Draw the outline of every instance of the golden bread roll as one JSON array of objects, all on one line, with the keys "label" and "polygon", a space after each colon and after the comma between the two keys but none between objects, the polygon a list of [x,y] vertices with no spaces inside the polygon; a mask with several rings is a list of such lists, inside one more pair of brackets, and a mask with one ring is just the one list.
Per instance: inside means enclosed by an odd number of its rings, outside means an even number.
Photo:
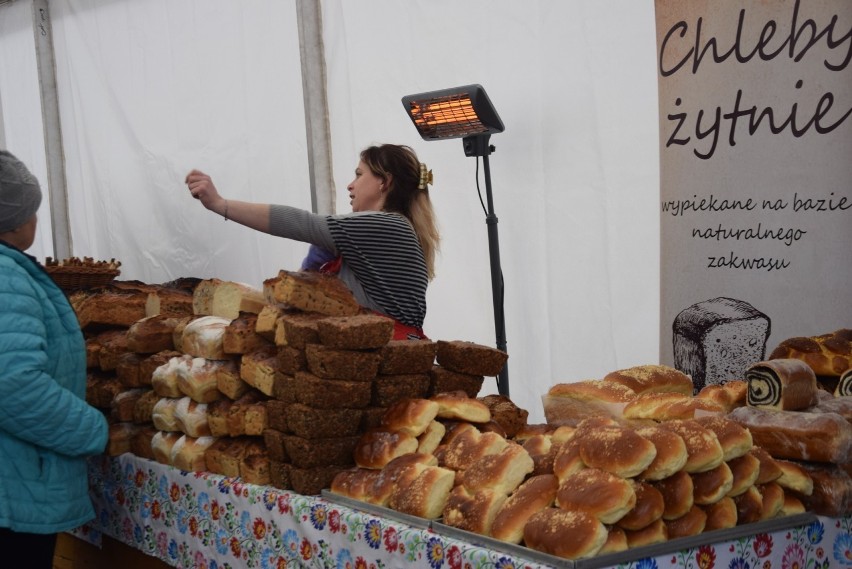
[{"label": "golden bread roll", "polygon": [[748,406],[779,410],[799,411],[812,406],[817,403],[817,380],[813,370],[803,361],[796,359],[775,359],[754,364],[746,370],[746,380],[748,384],[747,400]]},{"label": "golden bread roll", "polygon": [[388,507],[396,511],[406,514],[427,519],[435,519],[441,516],[454,486],[455,473],[451,470],[435,466],[424,465],[423,469],[412,479],[402,481],[396,485],[388,501]]},{"label": "golden bread roll", "polygon": [[354,458],[356,465],[365,468],[381,469],[393,459],[405,454],[417,452],[418,440],[410,434],[402,432],[390,432],[379,429],[373,429],[363,434],[359,440],[354,452]]},{"label": "golden bread roll", "polygon": [[429,454],[433,453],[441,443],[442,440],[446,433],[446,427],[441,423],[437,421],[431,421],[424,432],[418,436],[418,447],[417,452]]},{"label": "golden bread roll", "polygon": [[783,488],[776,482],[772,482],[757,487],[762,497],[762,501],[761,520],[771,519],[779,515],[784,506],[784,499],[785,493]]},{"label": "golden bread roll", "polygon": [[806,508],[800,499],[790,494],[785,492],[784,503],[778,515],[781,516],[788,516],[800,514],[806,512]]},{"label": "golden bread roll", "polygon": [[330,485],[330,491],[336,494],[365,502],[369,502],[368,498],[371,493],[371,489],[376,480],[380,475],[382,471],[373,469],[366,469],[359,467],[355,467],[342,471],[335,476]]},{"label": "golden bread roll", "polygon": [[382,417],[380,426],[388,431],[400,431],[418,437],[424,433],[437,416],[439,409],[438,403],[425,399],[403,399],[390,406]]},{"label": "golden bread roll", "polygon": [[488,489],[480,490],[474,493],[468,492],[463,485],[458,485],[451,492],[443,513],[443,522],[449,526],[483,535],[490,536],[492,524],[497,514],[507,500],[507,495]]},{"label": "golden bread roll", "polygon": [[583,510],[589,512],[603,523],[610,524],[615,523],[635,507],[637,498],[636,493],[631,482],[599,469],[587,468],[571,475],[561,481],[557,494],[556,503],[560,508],[567,510]]},{"label": "golden bread roll", "polygon": [[813,479],[803,467],[793,462],[780,459],[776,461],[782,472],[781,476],[774,480],[783,488],[788,489],[809,497],[813,492]]},{"label": "golden bread roll", "polygon": [[745,492],[737,496],[733,497],[737,507],[737,513],[738,525],[753,523],[761,520],[763,511],[763,498],[757,486],[752,486]]},{"label": "golden bread roll", "polygon": [[775,458],[766,450],[758,446],[754,446],[749,453],[759,460],[759,472],[754,484],[759,485],[768,483],[777,480],[783,473]]},{"label": "golden bread roll", "polygon": [[629,548],[627,537],[625,530],[617,526],[611,526],[607,528],[608,534],[607,539],[597,554],[599,556],[617,553],[625,551]]},{"label": "golden bread roll", "polygon": [[491,419],[491,412],[487,405],[476,399],[465,396],[458,395],[456,391],[452,393],[443,393],[435,395],[430,399],[440,405],[436,416],[443,419],[465,421],[472,423],[488,423]]},{"label": "golden bread roll", "polygon": [[727,463],[732,473],[733,479],[731,487],[727,495],[731,497],[739,495],[745,492],[748,488],[756,483],[760,472],[760,462],[756,456],[750,452],[742,456],[732,460]]},{"label": "golden bread roll", "polygon": [[682,470],[665,479],[657,481],[652,484],[663,495],[665,507],[662,517],[667,520],[676,519],[683,516],[691,509],[694,504],[693,487],[693,481],[690,475],[686,472]]},{"label": "golden bread roll", "polygon": [[484,456],[471,463],[461,474],[461,482],[471,494],[482,489],[489,489],[508,495],[514,491],[534,468],[533,460],[522,446],[513,442],[509,442],[499,453]]},{"label": "golden bread roll", "polygon": [[666,525],[669,539],[675,539],[697,535],[703,532],[705,528],[707,519],[707,514],[699,505],[694,505],[686,514],[678,518],[670,520],[664,520]]},{"label": "golden bread roll", "polygon": [[443,466],[456,470],[464,470],[474,462],[485,456],[499,453],[510,443],[495,433],[481,433],[475,429],[469,430],[465,430],[452,438],[451,442],[446,443],[446,448],[443,454]]},{"label": "golden bread roll", "polygon": [[581,471],[587,467],[580,456],[580,443],[578,439],[571,439],[559,445],[554,445],[555,453],[553,465],[553,472],[561,481],[576,473]]},{"label": "golden bread roll", "polygon": [[591,430],[586,430],[574,435],[579,443],[579,450],[581,459],[588,467],[601,469],[623,478],[631,478],[644,471],[652,462],[656,455],[656,446],[649,440],[644,438],[633,429],[614,426]]},{"label": "golden bread roll", "polygon": [[639,394],[625,406],[623,414],[624,418],[630,420],[636,420],[645,419],[659,421],[666,421],[670,420],[692,418],[694,415],[686,416],[677,416],[669,412],[670,409],[674,403],[689,401],[693,399],[690,395],[678,392],[654,392],[652,391]]},{"label": "golden bread roll", "polygon": [[171,452],[176,442],[185,435],[179,432],[174,432],[158,431],[152,438],[152,450],[156,461],[162,464],[171,465]]},{"label": "golden bread roll", "polygon": [[705,512],[707,517],[704,529],[705,532],[714,530],[731,528],[737,526],[737,506],[733,499],[727,496],[714,503],[702,507]]},{"label": "golden bread roll", "polygon": [[724,460],[724,453],[718,438],[715,433],[693,420],[679,420],[661,423],[662,427],[673,431],[682,437],[686,445],[688,458],[683,470],[689,473],[703,472],[717,467]]},{"label": "golden bread roll", "polygon": [[592,557],[598,553],[608,539],[608,530],[598,519],[584,511],[568,511],[557,508],[547,508],[534,514],[524,528],[524,544],[532,549],[567,559],[578,559]]},{"label": "golden bread roll", "polygon": [[714,432],[718,439],[723,450],[723,461],[729,461],[747,454],[751,449],[753,445],[753,440],[750,432],[739,424],[723,416],[706,416],[695,419],[698,423]]},{"label": "golden bread roll", "polygon": [[694,388],[691,378],[682,372],[672,367],[663,365],[642,365],[611,372],[604,376],[603,380],[619,383],[629,388],[637,394],[652,392],[675,392],[692,396]]},{"label": "golden bread roll", "polygon": [[662,518],[665,507],[664,499],[662,493],[650,484],[645,482],[635,481],[633,483],[636,496],[636,504],[626,515],[616,522],[616,525],[624,529],[633,531],[641,529],[648,526],[655,521]]},{"label": "golden bread roll", "polygon": [[501,507],[494,520],[491,529],[491,535],[496,539],[510,543],[519,544],[523,538],[524,528],[532,515],[539,511],[553,506],[559,484],[558,478],[551,474],[542,474],[544,475],[533,476],[523,482]]},{"label": "golden bread roll", "polygon": [[637,433],[654,444],[656,451],[655,458],[638,477],[643,480],[654,481],[661,480],[670,476],[681,470],[686,464],[688,457],[687,447],[682,437],[675,432],[659,426],[649,426],[638,429]]},{"label": "golden bread roll", "polygon": [[734,477],[732,471],[727,463],[723,462],[717,467],[707,471],[692,474],[693,484],[693,497],[695,504],[702,505],[708,505],[718,501],[729,494],[733,486]]},{"label": "golden bread roll", "polygon": [[371,479],[371,484],[366,487],[366,495],[363,501],[382,506],[387,506],[397,487],[408,485],[422,472],[431,466],[437,466],[437,459],[432,455],[414,452],[396,457],[388,463],[379,471],[379,475]]},{"label": "golden bread roll", "polygon": [[796,337],[783,340],[770,354],[768,360],[795,358],[802,361],[810,367],[816,375],[827,376],[839,376],[845,371],[852,368],[852,330],[846,329],[840,329],[830,333],[809,337]]},{"label": "golden bread roll", "polygon": [[625,530],[629,548],[632,549],[666,542],[668,539],[668,529],[662,517],[644,528],[637,530]]}]

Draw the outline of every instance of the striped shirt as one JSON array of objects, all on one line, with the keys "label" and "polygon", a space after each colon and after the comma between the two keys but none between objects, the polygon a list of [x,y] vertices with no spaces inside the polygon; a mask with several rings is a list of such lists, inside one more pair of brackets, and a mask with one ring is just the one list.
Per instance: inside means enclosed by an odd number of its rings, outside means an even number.
[{"label": "striped shirt", "polygon": [[422,329],[426,311],[426,291],[428,284],[428,274],[423,253],[415,232],[407,219],[400,214],[384,212],[361,212],[331,216],[316,214],[287,206],[273,205],[270,209],[270,234],[314,244],[340,255],[342,259],[340,277],[349,287],[361,305],[387,315],[407,325]]}]

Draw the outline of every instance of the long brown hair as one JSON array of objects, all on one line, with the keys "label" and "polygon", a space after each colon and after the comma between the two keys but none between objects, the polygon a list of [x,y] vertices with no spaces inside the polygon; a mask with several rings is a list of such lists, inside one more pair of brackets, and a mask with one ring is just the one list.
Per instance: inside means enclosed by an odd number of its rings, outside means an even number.
[{"label": "long brown hair", "polygon": [[399,213],[410,221],[422,248],[430,281],[434,276],[435,257],[440,247],[440,236],[436,224],[435,217],[429,194],[428,185],[420,188],[421,165],[414,150],[404,145],[385,144],[366,148],[361,153],[360,157],[374,175],[382,179],[388,186],[388,192],[385,198],[383,211]]}]

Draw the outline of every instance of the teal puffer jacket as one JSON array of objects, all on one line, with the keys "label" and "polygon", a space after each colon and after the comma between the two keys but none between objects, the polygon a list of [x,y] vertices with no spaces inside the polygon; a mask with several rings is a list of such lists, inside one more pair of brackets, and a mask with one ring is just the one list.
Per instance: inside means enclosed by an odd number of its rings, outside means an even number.
[{"label": "teal puffer jacket", "polygon": [[103,413],[85,403],[86,373],[86,354],[84,341],[76,316],[64,295],[34,258],[0,240],[0,527],[28,533],[54,533],[74,528],[93,518],[94,512],[88,493],[87,470],[85,457],[103,452],[107,443],[108,427]]}]

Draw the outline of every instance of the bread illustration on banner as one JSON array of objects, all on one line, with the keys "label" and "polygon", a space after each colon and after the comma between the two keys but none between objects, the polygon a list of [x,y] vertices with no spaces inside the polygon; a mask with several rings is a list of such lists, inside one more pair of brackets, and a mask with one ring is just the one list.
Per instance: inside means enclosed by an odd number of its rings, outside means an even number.
[{"label": "bread illustration on banner", "polygon": [[694,304],[679,312],[673,323],[673,342],[674,364],[676,368],[691,376],[697,392],[707,385],[718,384],[730,379],[741,379],[749,365],[764,359],[766,351],[766,343],[770,334],[771,323],[769,318],[745,301],[723,297],[719,297]]}]

